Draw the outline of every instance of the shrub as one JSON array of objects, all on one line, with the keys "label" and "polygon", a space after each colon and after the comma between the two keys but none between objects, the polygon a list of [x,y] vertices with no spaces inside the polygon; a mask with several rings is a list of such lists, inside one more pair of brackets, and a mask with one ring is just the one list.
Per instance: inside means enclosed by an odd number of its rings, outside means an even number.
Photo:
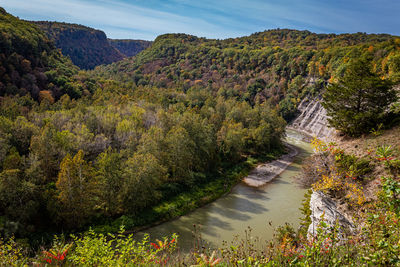
[{"label": "shrub", "polygon": [[22,266],[26,263],[27,259],[24,249],[18,244],[14,241],[14,237],[6,241],[0,238],[0,266]]}]

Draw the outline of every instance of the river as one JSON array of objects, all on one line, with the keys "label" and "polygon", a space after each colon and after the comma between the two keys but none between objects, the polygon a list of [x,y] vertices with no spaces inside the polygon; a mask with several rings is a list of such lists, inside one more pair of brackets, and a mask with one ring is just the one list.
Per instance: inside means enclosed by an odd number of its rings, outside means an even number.
[{"label": "river", "polygon": [[[288,222],[296,228],[299,226],[299,220],[301,213],[299,210],[305,191],[297,185],[295,178],[301,170],[301,160],[310,155],[312,151],[310,144],[302,141],[301,134],[292,130],[288,130],[286,141],[290,144],[294,145],[299,151],[293,163],[283,172],[277,177],[265,186],[258,188],[253,188],[241,183],[235,186],[230,193],[220,198],[214,202],[177,219],[145,230],[145,232],[150,234],[151,240],[158,239],[176,232],[179,236],[179,246],[182,250],[186,250],[192,247],[194,240],[193,235],[194,225],[203,239],[211,246],[221,246],[222,241],[231,242],[236,235],[244,236],[244,231],[250,226],[252,230],[252,236],[258,236],[264,242],[272,238],[273,234],[273,228]],[[137,237],[143,236],[143,233],[139,233]],[[272,222],[272,227],[268,224]]]}]

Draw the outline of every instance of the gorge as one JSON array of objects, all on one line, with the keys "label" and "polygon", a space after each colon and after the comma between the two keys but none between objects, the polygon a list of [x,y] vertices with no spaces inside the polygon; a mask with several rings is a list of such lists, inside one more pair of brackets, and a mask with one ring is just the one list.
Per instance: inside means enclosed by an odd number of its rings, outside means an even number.
[{"label": "gorge", "polygon": [[156,239],[160,239],[165,236],[169,236],[173,233],[178,233],[180,240],[180,248],[184,251],[191,249],[195,240],[192,233],[194,230],[199,235],[210,245],[214,247],[220,246],[223,241],[232,242],[237,234],[242,238],[246,229],[252,228],[251,235],[260,237],[262,245],[273,237],[274,228],[289,223],[297,228],[299,225],[299,219],[301,215],[299,208],[304,197],[305,189],[300,188],[296,181],[296,177],[301,171],[301,163],[304,158],[309,156],[312,152],[310,144],[302,141],[303,137],[301,133],[293,130],[288,130],[287,135],[286,142],[293,146],[298,150],[298,154],[294,158],[294,162],[287,167],[284,171],[268,183],[260,187],[251,187],[243,182],[235,186],[229,193],[215,201],[190,213],[172,221],[164,223],[158,226],[144,230],[137,238],[141,239],[145,233],[149,233],[152,240]]}]

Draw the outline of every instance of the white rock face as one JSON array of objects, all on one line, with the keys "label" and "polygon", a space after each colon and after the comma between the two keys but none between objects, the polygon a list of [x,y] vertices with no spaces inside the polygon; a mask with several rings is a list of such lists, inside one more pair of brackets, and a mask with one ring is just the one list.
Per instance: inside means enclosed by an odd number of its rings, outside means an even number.
[{"label": "white rock face", "polygon": [[314,99],[310,99],[306,96],[301,102],[298,107],[298,110],[302,113],[291,123],[290,127],[303,132],[311,136],[315,136],[321,139],[326,139],[330,137],[334,133],[334,129],[328,127],[328,123],[327,119],[326,110],[322,106],[319,98]]},{"label": "white rock face", "polygon": [[316,235],[316,231],[323,217],[324,222],[330,226],[335,226],[337,222],[342,230],[342,231],[346,229],[351,231],[355,229],[354,225],[340,212],[338,211],[336,203],[328,196],[321,192],[316,192],[314,191],[311,196],[310,203],[310,208],[312,213],[311,216],[311,223],[308,229],[308,236],[312,237]]}]

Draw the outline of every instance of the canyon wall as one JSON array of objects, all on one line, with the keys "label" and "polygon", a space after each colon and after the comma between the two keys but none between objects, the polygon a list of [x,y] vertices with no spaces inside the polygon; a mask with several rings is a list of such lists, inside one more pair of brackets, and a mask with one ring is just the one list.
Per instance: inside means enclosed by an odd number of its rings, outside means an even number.
[{"label": "canyon wall", "polygon": [[311,136],[315,136],[321,139],[327,139],[334,134],[334,129],[329,127],[328,126],[326,111],[321,104],[321,97],[313,98],[305,97],[301,102],[298,107],[300,114],[288,127],[295,129],[304,133]]}]

